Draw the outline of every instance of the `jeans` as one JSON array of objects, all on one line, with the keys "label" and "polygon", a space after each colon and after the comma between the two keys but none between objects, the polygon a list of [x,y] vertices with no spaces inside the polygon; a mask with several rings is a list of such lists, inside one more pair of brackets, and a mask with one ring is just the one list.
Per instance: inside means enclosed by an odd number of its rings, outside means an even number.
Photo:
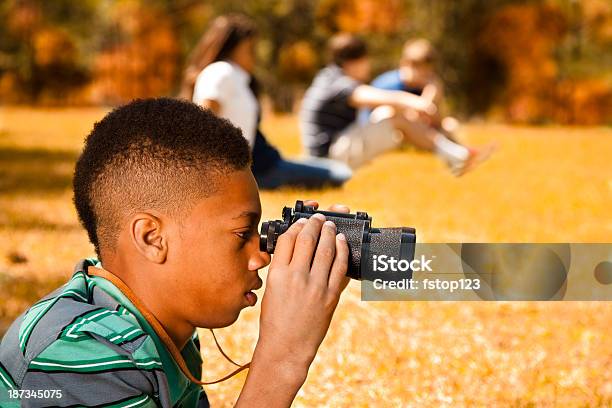
[{"label": "jeans", "polygon": [[264,173],[255,175],[256,180],[260,189],[274,189],[284,186],[290,186],[310,188],[318,188],[326,185],[337,186],[341,185],[352,177],[352,170],[345,164],[341,162],[322,158],[309,158],[297,161],[289,161],[281,158],[275,165]]}]

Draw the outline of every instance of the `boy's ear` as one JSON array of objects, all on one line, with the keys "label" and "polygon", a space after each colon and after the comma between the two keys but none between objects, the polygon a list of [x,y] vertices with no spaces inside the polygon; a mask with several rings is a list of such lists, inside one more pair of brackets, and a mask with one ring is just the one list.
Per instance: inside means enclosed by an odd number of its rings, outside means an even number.
[{"label": "boy's ear", "polygon": [[143,212],[135,214],[132,218],[130,226],[130,233],[132,241],[140,253],[151,262],[160,264],[165,262],[168,251],[168,238],[161,219],[151,213]]}]

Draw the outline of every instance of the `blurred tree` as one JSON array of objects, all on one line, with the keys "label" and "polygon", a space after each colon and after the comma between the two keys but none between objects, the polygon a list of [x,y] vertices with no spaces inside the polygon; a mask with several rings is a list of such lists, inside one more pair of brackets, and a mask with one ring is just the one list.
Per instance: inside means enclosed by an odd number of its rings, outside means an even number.
[{"label": "blurred tree", "polygon": [[310,80],[316,71],[318,61],[318,57],[315,51],[309,42],[302,40],[283,46],[279,53],[279,75],[280,79],[289,83],[296,83],[303,84]]},{"label": "blurred tree", "polygon": [[91,32],[87,28],[85,21],[93,19],[93,2],[85,1],[78,3],[62,0],[47,2],[40,0],[9,0],[0,4],[0,18],[7,23],[0,26],[0,91],[5,99],[16,102],[44,102],[55,103],[60,102],[88,81],[88,72],[80,58],[80,51],[77,45],[77,38]]},{"label": "blurred tree", "polygon": [[325,0],[319,3],[318,14],[320,21],[327,21],[329,25],[326,30],[333,32],[336,31],[343,31],[357,33],[380,33],[390,35],[398,33],[401,27],[402,17],[404,10],[401,0],[390,0],[383,2],[375,0]]},{"label": "blurred tree", "polygon": [[169,94],[174,89],[180,64],[178,39],[171,19],[161,6],[147,5],[139,1],[122,1],[113,3],[110,10],[110,19],[114,29],[114,39],[103,46],[95,58],[93,67],[94,79],[92,90],[95,100],[99,102],[118,104],[139,97],[149,97]]},{"label": "blurred tree", "polygon": [[511,120],[523,121],[559,120],[572,123],[610,120],[605,99],[612,87],[612,3],[608,0],[391,0],[383,2],[374,0],[196,0],[4,0],[0,6],[0,50],[0,95],[3,101],[72,103],[78,101],[120,103],[135,97],[176,94],[186,57],[216,15],[232,12],[243,12],[255,19],[260,31],[258,77],[277,110],[291,110],[303,89],[326,61],[325,44],[328,37],[339,30],[361,34],[369,44],[374,74],[396,67],[404,40],[415,37],[425,37],[432,41],[439,54],[438,70],[446,85],[447,100],[453,111],[466,116],[499,112]]},{"label": "blurred tree", "polygon": [[503,73],[503,80],[499,81],[498,92],[488,99],[488,107],[494,106],[508,121],[526,123],[541,123],[553,121],[566,124],[582,124],[609,123],[612,118],[612,88],[610,79],[601,78],[606,58],[602,51],[599,58],[591,53],[598,48],[592,40],[585,42],[583,8],[576,2],[533,2],[522,4],[510,4],[495,10],[487,20],[478,37],[475,50],[478,57],[495,61]]},{"label": "blurred tree", "polygon": [[500,63],[505,72],[504,88],[499,101],[505,108],[506,118],[512,121],[525,122],[540,122],[545,120],[551,110],[550,104],[554,102],[554,94],[558,72],[558,66],[553,52],[556,45],[567,31],[567,20],[557,7],[546,5],[508,5],[495,12],[487,21],[479,35],[476,50]]}]

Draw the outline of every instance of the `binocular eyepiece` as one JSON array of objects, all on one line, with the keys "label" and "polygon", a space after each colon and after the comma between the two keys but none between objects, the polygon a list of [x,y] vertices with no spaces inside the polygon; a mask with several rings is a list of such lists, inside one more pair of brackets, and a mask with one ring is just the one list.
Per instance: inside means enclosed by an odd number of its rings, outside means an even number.
[{"label": "binocular eyepiece", "polygon": [[288,230],[293,223],[302,218],[308,218],[317,213],[323,214],[328,221],[334,222],[338,233],[343,233],[346,237],[350,252],[347,276],[360,280],[373,276],[373,261],[378,256],[385,255],[389,258],[393,257],[398,260],[405,260],[409,262],[413,260],[416,240],[416,232],[414,228],[406,227],[384,228],[372,228],[372,218],[365,212],[359,212],[352,214],[316,210],[313,206],[304,205],[303,201],[297,200],[294,208],[284,207],[282,211],[282,220],[272,220],[262,223],[260,234],[260,250],[268,253],[273,254],[279,236]]}]

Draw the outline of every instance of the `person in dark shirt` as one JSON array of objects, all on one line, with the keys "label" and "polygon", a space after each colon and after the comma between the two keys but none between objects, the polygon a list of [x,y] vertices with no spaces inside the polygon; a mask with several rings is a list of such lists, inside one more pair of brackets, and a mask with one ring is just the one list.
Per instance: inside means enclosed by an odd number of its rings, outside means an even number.
[{"label": "person in dark shirt", "polygon": [[[370,78],[370,63],[365,42],[355,35],[343,33],[331,37],[329,44],[330,64],[319,72],[306,92],[302,104],[300,115],[302,142],[307,153],[315,157],[327,157],[345,162],[355,169],[380,154],[407,144],[433,152],[445,162],[454,175],[462,175],[484,157],[482,151],[459,144],[429,125],[428,121],[436,120],[437,106],[431,98],[401,89],[381,89],[365,84]],[[378,109],[377,119],[360,124],[357,120],[357,109]]]}]

